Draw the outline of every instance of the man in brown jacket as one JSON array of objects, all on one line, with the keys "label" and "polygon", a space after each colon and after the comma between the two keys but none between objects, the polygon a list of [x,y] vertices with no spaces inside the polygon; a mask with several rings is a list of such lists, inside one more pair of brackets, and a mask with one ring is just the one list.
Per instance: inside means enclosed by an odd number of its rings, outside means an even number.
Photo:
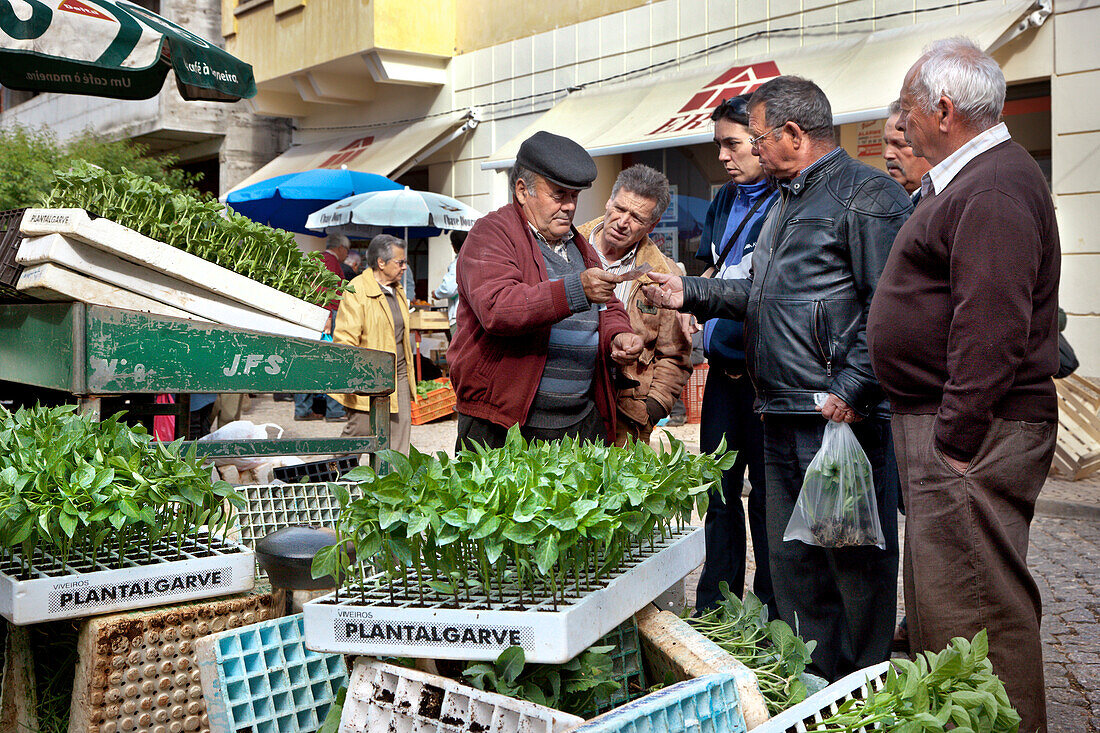
[{"label": "man in brown jacket", "polygon": [[[626,308],[633,331],[640,336],[644,344],[641,356],[636,364],[621,368],[621,384],[616,391],[617,413],[616,445],[624,445],[628,435],[641,442],[648,442],[655,424],[668,414],[691,375],[691,341],[680,324],[677,313],[651,306],[642,294],[640,287],[650,279],[644,275],[616,284],[615,295]],[[652,272],[679,274],[679,268],[660,252],[648,236],[669,205],[670,193],[667,178],[657,170],[643,165],[636,165],[621,172],[614,185],[603,216],[586,223],[579,230],[593,245],[605,269],[613,274],[623,275],[648,264]]]}]

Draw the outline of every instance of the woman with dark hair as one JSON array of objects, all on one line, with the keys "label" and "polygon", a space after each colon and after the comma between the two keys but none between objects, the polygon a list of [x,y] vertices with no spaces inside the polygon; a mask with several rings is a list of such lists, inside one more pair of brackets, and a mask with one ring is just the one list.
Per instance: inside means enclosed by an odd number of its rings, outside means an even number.
[{"label": "woman with dark hair", "polygon": [[[407,267],[405,241],[382,233],[371,240],[366,253],[366,261],[370,269],[350,281],[355,293],[346,293],[341,300],[337,313],[333,341],[387,352],[396,355],[395,389],[390,399],[390,448],[404,454],[408,453],[411,434],[411,400],[415,392],[415,385],[410,378],[409,369],[412,359],[408,317],[409,305],[400,280]],[[369,415],[369,397],[350,394],[331,395],[348,408],[349,418],[342,435],[355,436],[371,434]]]},{"label": "woman with dark hair", "polygon": [[[752,591],[767,605],[773,618],[778,618],[770,575],[765,517],[765,485],[762,423],[753,410],[755,391],[746,371],[742,322],[730,319],[710,319],[703,324],[703,343],[709,366],[703,400],[700,430],[700,450],[713,452],[724,437],[728,449],[737,451],[736,464],[722,475],[721,497],[713,496],[705,518],[706,560],[697,591],[696,609],[704,611],[721,600],[719,585],[724,580],[739,597],[744,589],[746,562],[746,523],[741,498],[746,469],[751,487],[748,518],[756,567]],[[709,207],[696,257],[708,265],[706,276],[728,279],[748,278],[757,239],[766,215],[776,200],[776,190],[753,154],[748,127],[748,94],[724,100],[712,113],[718,157],[730,178]]]}]

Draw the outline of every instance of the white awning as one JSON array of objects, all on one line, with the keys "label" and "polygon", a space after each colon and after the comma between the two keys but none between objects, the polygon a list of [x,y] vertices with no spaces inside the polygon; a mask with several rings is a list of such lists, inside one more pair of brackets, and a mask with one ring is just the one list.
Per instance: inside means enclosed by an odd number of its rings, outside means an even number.
[{"label": "white awning", "polygon": [[890,103],[897,98],[904,75],[926,45],[937,39],[965,34],[984,49],[990,49],[1045,19],[1046,13],[1030,12],[1037,5],[1031,0],[1016,0],[942,20],[869,33],[853,33],[850,37],[790,51],[663,76],[660,82],[648,79],[590,87],[568,96],[496,151],[481,167],[488,170],[510,167],[522,142],[540,129],[570,137],[595,156],[708,142],[712,141],[711,111],[725,98],[750,92],[777,75],[798,75],[814,80],[829,97],[836,124],[884,118]]},{"label": "white awning", "polygon": [[374,128],[327,140],[295,145],[235,186],[234,190],[277,176],[319,168],[346,169],[389,176],[402,167],[440,137],[467,121],[478,119],[472,111],[457,111],[408,124]]}]

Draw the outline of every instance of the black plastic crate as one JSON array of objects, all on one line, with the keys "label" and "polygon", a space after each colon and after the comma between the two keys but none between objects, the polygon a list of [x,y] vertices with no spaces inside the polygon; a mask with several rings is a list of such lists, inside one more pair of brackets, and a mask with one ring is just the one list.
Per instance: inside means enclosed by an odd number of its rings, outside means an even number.
[{"label": "black plastic crate", "polygon": [[16,256],[21,242],[23,238],[19,230],[21,221],[26,208],[21,208],[0,212],[0,301],[6,302],[19,301],[31,301],[35,299],[18,291],[15,286],[24,267],[16,263]]},{"label": "black plastic crate", "polygon": [[359,458],[356,454],[324,460],[311,462],[296,465],[276,467],[273,470],[273,477],[287,483],[314,483],[336,481],[346,473],[359,466]]}]

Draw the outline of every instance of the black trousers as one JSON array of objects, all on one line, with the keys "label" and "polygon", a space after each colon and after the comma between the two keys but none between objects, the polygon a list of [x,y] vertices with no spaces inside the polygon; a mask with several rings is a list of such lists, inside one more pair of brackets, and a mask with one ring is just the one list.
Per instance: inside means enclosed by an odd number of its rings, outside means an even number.
[{"label": "black trousers", "polygon": [[[593,406],[586,416],[573,426],[558,430],[521,427],[521,434],[529,443],[536,440],[551,441],[567,436],[594,442],[603,442],[608,434],[606,425],[598,410]],[[499,448],[505,445],[508,429],[484,419],[458,413],[456,452],[473,447],[468,444],[474,442],[480,443],[487,448]]]},{"label": "black trousers", "polygon": [[748,500],[748,525],[751,532],[756,569],[752,591],[768,607],[772,618],[778,618],[770,572],[765,510],[766,500],[763,422],[753,410],[755,391],[749,377],[742,371],[726,371],[712,366],[708,373],[704,394],[700,430],[700,448],[702,452],[714,452],[724,436],[727,449],[737,451],[736,463],[723,474],[721,485],[711,492],[709,507],[705,518],[706,560],[696,591],[696,607],[701,613],[721,600],[719,585],[724,580],[739,598],[744,591],[746,568],[746,517],[741,498],[746,470],[751,488]]},{"label": "black trousers", "polygon": [[767,485],[767,523],[772,575],[780,618],[799,630],[804,639],[817,641],[811,670],[830,681],[889,658],[896,613],[898,561],[897,516],[897,481],[887,469],[887,455],[893,448],[889,421],[871,418],[851,425],[871,464],[879,516],[886,540],[885,551],[874,546],[830,549],[782,539],[800,491],[806,468],[820,447],[826,423],[819,415],[766,415],[764,420]]}]

